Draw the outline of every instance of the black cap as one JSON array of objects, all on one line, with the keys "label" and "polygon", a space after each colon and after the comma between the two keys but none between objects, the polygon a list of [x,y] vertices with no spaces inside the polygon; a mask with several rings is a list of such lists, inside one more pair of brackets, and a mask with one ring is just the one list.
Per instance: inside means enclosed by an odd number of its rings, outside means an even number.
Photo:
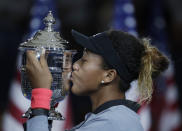
[{"label": "black cap", "polygon": [[85,48],[86,48],[93,52],[102,56],[108,65],[109,64],[112,68],[116,69],[116,70],[120,77],[125,83],[126,84],[130,84],[131,78],[124,61],[122,61],[122,57],[118,55],[118,54],[114,48],[113,49],[112,41],[111,41],[106,33],[107,32],[102,32],[95,35],[89,37],[82,34],[74,30],[72,30],[72,34],[76,42]]},{"label": "black cap", "polygon": [[[91,36],[89,37],[82,34],[74,30],[72,30],[72,34],[76,42],[85,48],[86,48],[95,53],[99,54],[99,50],[95,47],[97,43],[98,42],[94,43],[92,40],[95,38],[99,37],[98,36],[97,35]],[[97,34],[99,35],[101,33]],[[96,36],[98,37],[96,37],[94,36]]]}]

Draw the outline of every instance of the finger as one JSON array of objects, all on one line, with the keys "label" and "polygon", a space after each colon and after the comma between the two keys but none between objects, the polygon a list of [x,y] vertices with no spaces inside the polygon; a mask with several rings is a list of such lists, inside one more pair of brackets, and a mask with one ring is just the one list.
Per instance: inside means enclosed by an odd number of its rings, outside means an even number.
[{"label": "finger", "polygon": [[45,54],[45,48],[44,50],[43,48],[42,53],[40,57],[40,63],[43,68],[48,68],[47,59],[46,61]]},{"label": "finger", "polygon": [[71,71],[72,69],[72,53],[70,52],[64,52],[63,61],[63,71]]},{"label": "finger", "polygon": [[63,85],[65,92],[68,92],[69,91],[71,87],[70,86],[71,79],[70,79],[72,68],[72,53],[70,52],[64,52],[63,61],[63,72],[62,73]]},{"label": "finger", "polygon": [[36,57],[35,51],[27,51],[26,54],[27,57],[26,62],[27,62],[26,65],[27,66],[31,68],[37,69],[35,68],[40,69],[40,64],[37,58]]},{"label": "finger", "polygon": [[34,51],[28,50],[26,53],[26,66],[31,65],[31,56]]},{"label": "finger", "polygon": [[29,50],[26,52],[27,60],[27,61],[31,63],[32,62],[38,62],[38,59],[36,57],[35,51]]},{"label": "finger", "polygon": [[70,90],[71,86],[70,87],[71,78],[70,80],[71,74],[71,72],[67,73],[63,72],[62,77],[63,81],[63,85],[65,92],[68,92]]}]

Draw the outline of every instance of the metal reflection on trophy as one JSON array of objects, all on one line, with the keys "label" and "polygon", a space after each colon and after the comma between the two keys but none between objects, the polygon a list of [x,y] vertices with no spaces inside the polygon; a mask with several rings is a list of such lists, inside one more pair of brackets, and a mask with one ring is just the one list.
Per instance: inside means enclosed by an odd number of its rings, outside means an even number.
[{"label": "metal reflection on trophy", "polygon": [[[52,120],[57,119],[55,120],[60,120],[65,119],[57,112],[55,112],[54,107],[59,101],[63,100],[66,94],[66,93],[63,86],[62,85],[62,78],[63,66],[65,66],[67,59],[72,59],[73,55],[75,54],[75,50],[68,50],[67,48],[69,43],[65,40],[61,38],[59,32],[55,32],[53,28],[53,26],[55,22],[55,20],[50,10],[48,14],[44,19],[45,29],[43,30],[37,31],[36,34],[25,42],[21,44],[20,45],[19,49],[22,56],[21,63],[21,69],[20,67],[21,75],[21,84],[22,92],[25,97],[29,99],[31,99],[31,94],[32,88],[29,80],[28,79],[25,66],[26,66],[26,51],[28,50],[32,50],[36,51],[36,56],[39,60],[43,49],[47,50],[46,51],[45,53],[49,69],[53,77],[53,81],[51,87],[52,92],[53,90],[53,94],[51,102],[51,107],[49,119]],[[27,117],[25,113],[23,117]],[[63,54],[67,54],[66,56]]]}]

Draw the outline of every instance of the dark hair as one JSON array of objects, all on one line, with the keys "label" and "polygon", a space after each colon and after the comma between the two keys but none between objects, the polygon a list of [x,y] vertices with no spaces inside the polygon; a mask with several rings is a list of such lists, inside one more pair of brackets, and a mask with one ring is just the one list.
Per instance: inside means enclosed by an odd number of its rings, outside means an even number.
[{"label": "dark hair", "polygon": [[[141,39],[137,38],[130,34],[122,31],[112,30],[110,30],[106,32],[109,38],[112,42],[113,47],[120,57],[121,58],[121,62],[127,67],[127,69],[131,76],[131,78],[129,82],[131,82],[134,80],[138,79],[139,90],[141,99],[141,101],[149,100],[150,102],[152,91],[153,93],[152,84],[152,78],[156,77],[163,71],[168,68],[169,63],[168,58],[164,55],[155,47],[151,45],[149,39],[143,38],[145,39]],[[120,78],[119,86],[122,92],[124,92],[128,90],[130,85],[130,83],[126,83],[121,79]],[[110,68],[109,64],[104,63],[103,67],[106,68]]]}]

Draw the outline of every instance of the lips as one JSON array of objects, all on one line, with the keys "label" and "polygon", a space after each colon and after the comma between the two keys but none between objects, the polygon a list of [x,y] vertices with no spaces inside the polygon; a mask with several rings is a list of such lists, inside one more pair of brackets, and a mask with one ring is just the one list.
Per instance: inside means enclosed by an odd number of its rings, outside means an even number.
[{"label": "lips", "polygon": [[72,72],[71,71],[71,76],[70,77],[71,81],[72,81],[74,77],[74,73]]},{"label": "lips", "polygon": [[71,80],[74,80],[76,78],[77,80],[78,77],[76,72],[75,74],[74,70],[71,74]]}]

